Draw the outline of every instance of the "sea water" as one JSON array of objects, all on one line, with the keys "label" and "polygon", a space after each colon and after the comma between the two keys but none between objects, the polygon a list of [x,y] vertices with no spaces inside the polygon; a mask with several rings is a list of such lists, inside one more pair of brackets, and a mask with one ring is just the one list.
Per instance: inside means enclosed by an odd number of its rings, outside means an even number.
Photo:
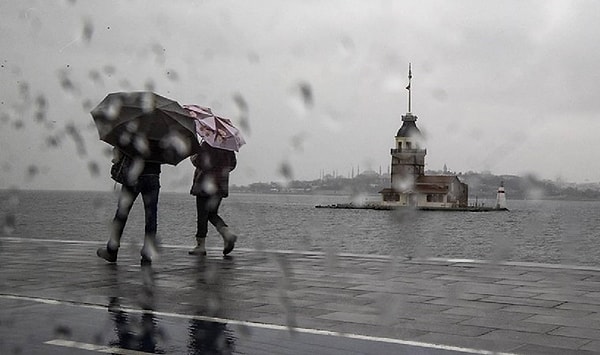
[{"label": "sea water", "polygon": [[[316,205],[349,202],[349,197],[332,195],[233,194],[228,198],[224,199],[220,211],[221,216],[240,237],[236,247],[254,249],[315,251],[333,254],[342,253],[388,255],[411,258],[416,257],[462,258],[501,261],[515,261],[600,266],[600,201],[508,201],[509,212],[437,212],[406,209],[394,211],[332,209],[316,209]],[[108,237],[110,222],[116,210],[117,194],[113,192],[65,191],[1,191],[0,196],[0,233],[4,236],[27,238],[73,240],[104,244]],[[195,198],[185,193],[160,192],[158,232],[161,244],[193,247],[196,225]],[[141,243],[143,238],[144,219],[141,197],[133,207],[122,241]],[[208,247],[222,247],[222,241],[214,229],[209,226]]]}]

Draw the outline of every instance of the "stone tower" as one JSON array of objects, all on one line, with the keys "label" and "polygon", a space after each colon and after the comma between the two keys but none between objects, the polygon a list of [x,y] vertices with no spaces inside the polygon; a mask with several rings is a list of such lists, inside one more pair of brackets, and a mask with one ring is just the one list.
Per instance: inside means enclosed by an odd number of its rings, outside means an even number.
[{"label": "stone tower", "polygon": [[426,149],[424,149],[424,137],[416,125],[417,116],[411,113],[411,87],[412,71],[409,63],[409,83],[406,88],[408,91],[408,112],[402,116],[402,124],[395,137],[395,147],[391,149],[391,155],[392,159],[391,166],[391,187],[398,192],[407,192],[412,188],[416,179],[425,174],[425,161]]},{"label": "stone tower", "polygon": [[396,135],[395,139],[396,147],[391,149],[391,155],[392,159],[391,166],[391,187],[399,192],[404,192],[412,187],[416,179],[420,176],[425,174],[425,161],[426,149],[423,148],[423,136],[416,124],[417,117],[409,112],[402,116],[403,123]]}]

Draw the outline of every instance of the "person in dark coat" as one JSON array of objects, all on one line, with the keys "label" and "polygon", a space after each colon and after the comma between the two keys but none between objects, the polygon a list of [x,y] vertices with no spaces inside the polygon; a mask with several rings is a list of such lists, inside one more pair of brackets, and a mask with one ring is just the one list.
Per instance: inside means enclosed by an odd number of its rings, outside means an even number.
[{"label": "person in dark coat", "polygon": [[140,158],[132,158],[115,148],[113,152],[113,163],[118,164],[124,169],[120,173],[122,177],[114,179],[123,185],[119,197],[117,210],[112,223],[110,237],[105,247],[97,249],[97,256],[111,263],[116,262],[121,239],[130,211],[137,197],[141,194],[145,212],[145,230],[143,246],[140,253],[142,263],[149,263],[157,253],[156,247],[158,198],[159,200],[161,164],[144,160]]},{"label": "person in dark coat", "polygon": [[190,194],[196,196],[197,218],[196,247],[188,253],[192,255],[206,255],[205,242],[208,231],[208,222],[215,226],[220,235],[222,236],[224,243],[223,255],[228,255],[233,249],[238,236],[231,232],[228,226],[219,215],[218,212],[222,199],[228,197],[229,193],[229,173],[234,170],[237,164],[235,153],[232,151],[211,147],[208,143],[203,142],[195,155],[191,156],[191,162],[196,167]]}]

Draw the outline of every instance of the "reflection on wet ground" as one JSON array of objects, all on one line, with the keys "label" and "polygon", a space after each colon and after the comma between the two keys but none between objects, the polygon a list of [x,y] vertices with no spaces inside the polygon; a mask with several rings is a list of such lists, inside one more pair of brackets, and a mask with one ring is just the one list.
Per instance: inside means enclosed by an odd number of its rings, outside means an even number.
[{"label": "reflection on wet ground", "polygon": [[599,332],[597,287],[600,282],[600,269],[534,264],[492,264],[454,260],[401,260],[376,256],[338,255],[334,261],[319,253],[265,252],[239,249],[229,258],[220,257],[220,250],[210,250],[207,258],[190,257],[183,248],[165,246],[158,261],[151,265],[140,265],[137,246],[125,244],[116,266],[94,257],[95,244],[70,241],[29,240],[17,238],[1,238],[0,257],[3,261],[0,286],[0,303],[4,313],[0,317],[0,354],[57,353],[90,351],[120,354],[160,353],[217,354],[299,354],[398,353],[425,354],[510,352],[521,353],[549,353],[598,351],[600,343],[595,334]]}]

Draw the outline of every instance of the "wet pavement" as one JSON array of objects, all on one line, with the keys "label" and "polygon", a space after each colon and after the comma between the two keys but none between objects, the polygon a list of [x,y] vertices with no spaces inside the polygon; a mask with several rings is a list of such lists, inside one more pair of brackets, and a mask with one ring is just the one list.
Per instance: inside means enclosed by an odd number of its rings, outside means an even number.
[{"label": "wet pavement", "polygon": [[413,260],[380,256],[332,255],[314,252],[263,251],[238,249],[225,259],[218,249],[209,249],[206,257],[189,256],[185,247],[163,245],[159,259],[151,265],[140,265],[139,245],[123,244],[117,264],[109,264],[95,256],[95,250],[104,243],[6,238],[0,238],[0,354],[42,354],[89,353],[140,354],[146,353],[189,354],[420,354],[501,353],[536,354],[600,353],[600,268],[520,263],[489,263],[466,260]]}]

